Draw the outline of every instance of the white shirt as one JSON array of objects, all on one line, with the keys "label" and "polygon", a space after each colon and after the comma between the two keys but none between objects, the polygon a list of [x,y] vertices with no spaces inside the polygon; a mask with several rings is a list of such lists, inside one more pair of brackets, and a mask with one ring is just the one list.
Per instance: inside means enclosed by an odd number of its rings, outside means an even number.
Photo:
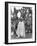
[{"label": "white shirt", "polygon": [[18,27],[16,33],[18,36],[18,37],[22,36],[20,37],[25,37],[25,26],[23,21],[21,22],[19,22]]}]

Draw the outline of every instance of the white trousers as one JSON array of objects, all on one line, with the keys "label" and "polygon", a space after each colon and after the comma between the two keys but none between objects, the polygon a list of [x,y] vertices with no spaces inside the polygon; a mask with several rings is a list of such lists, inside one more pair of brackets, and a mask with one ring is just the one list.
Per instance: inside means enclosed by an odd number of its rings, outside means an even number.
[{"label": "white trousers", "polygon": [[16,33],[18,36],[18,37],[22,36],[20,37],[25,37],[25,26],[23,21],[21,22],[19,22],[18,27]]}]

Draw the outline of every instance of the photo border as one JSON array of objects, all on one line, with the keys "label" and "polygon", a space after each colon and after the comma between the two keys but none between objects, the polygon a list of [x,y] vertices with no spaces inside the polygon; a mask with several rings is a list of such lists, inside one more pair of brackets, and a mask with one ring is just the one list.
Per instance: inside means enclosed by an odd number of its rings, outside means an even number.
[{"label": "photo border", "polygon": [[[5,2],[5,44],[17,44],[28,43],[36,43],[36,3],[32,3],[20,2]],[[8,43],[8,3],[17,4],[30,4],[28,5],[32,4],[30,5],[35,5],[35,41],[30,41],[32,42],[28,41],[30,42],[20,42],[12,43]]]}]

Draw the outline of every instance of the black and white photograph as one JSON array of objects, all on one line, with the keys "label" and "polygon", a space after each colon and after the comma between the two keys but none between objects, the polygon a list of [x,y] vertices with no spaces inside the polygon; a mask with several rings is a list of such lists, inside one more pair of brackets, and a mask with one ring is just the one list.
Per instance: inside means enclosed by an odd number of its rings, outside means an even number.
[{"label": "black and white photograph", "polygon": [[[13,3],[11,2],[11,3],[6,3],[6,12],[5,12],[7,17],[6,17],[6,22],[7,22],[6,25],[8,25],[6,26],[7,28],[6,29],[9,29],[6,31],[6,36],[5,37],[8,37],[6,39],[8,43],[26,43],[26,42],[35,42],[35,37],[37,37],[35,36],[36,29],[35,29],[35,16],[36,16],[36,13],[35,13],[36,9],[35,9],[35,6],[36,4],[35,3],[34,4],[31,4],[31,3],[18,3],[18,2],[17,3]],[[7,13],[6,12],[7,12]],[[8,27],[7,26],[8,26]],[[7,36],[8,35],[8,36]]]},{"label": "black and white photograph", "polygon": [[11,39],[15,39],[18,38],[16,39],[20,38],[18,39],[23,38],[21,39],[26,38],[32,38],[32,8],[30,7],[24,7],[18,6],[14,7],[16,6],[13,7],[12,5],[11,10]]}]

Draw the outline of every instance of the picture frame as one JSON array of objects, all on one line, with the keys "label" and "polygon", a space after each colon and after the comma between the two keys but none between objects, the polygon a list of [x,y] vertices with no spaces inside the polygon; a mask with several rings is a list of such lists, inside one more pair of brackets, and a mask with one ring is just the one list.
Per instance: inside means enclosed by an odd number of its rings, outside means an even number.
[{"label": "picture frame", "polygon": [[[5,2],[5,44],[22,44],[22,43],[36,43],[36,3],[26,3],[26,2]],[[10,16],[15,14],[16,15],[16,13],[18,13],[18,11],[21,11],[21,15],[26,13],[27,14],[25,11],[25,10],[29,9],[28,10],[32,10],[28,12],[28,15],[30,14],[31,17],[31,21],[28,21],[27,18],[25,17],[26,18],[25,25],[26,23],[31,22],[31,28],[30,29],[31,29],[31,32],[29,32],[29,30],[27,26],[25,26],[25,30],[27,29],[27,31],[25,31],[25,35],[27,36],[25,38],[22,38],[21,34],[20,34],[20,38],[17,37],[16,39],[15,35],[17,34],[17,35],[19,35],[18,33],[18,30],[16,32],[17,32],[16,34],[13,35],[14,32],[14,29],[11,28],[11,26],[14,26],[12,25],[12,22],[16,23],[16,20],[17,22],[24,19],[23,18],[22,19],[20,19],[22,17],[18,18],[18,20],[17,19],[12,18],[13,16]],[[21,9],[23,9],[22,12]],[[23,10],[25,13],[23,13]],[[10,33],[13,32],[12,34]],[[15,11],[13,9],[15,9]],[[28,35],[29,37],[27,37]],[[10,35],[13,35],[13,36]],[[15,4],[17,4],[15,5]],[[12,9],[12,8],[14,8]],[[24,10],[24,9],[26,9]],[[13,13],[15,13],[13,14]],[[16,18],[16,16],[15,17]],[[28,32],[26,33],[26,32]],[[31,15],[32,15],[32,16]],[[29,16],[28,16],[29,17]],[[11,19],[12,18],[12,19]],[[29,26],[30,27],[30,26]],[[22,28],[23,28],[23,27]],[[12,30],[13,30],[13,31]],[[29,35],[30,35],[30,36]],[[12,38],[11,38],[12,37]],[[22,38],[22,39],[21,39]]]}]

